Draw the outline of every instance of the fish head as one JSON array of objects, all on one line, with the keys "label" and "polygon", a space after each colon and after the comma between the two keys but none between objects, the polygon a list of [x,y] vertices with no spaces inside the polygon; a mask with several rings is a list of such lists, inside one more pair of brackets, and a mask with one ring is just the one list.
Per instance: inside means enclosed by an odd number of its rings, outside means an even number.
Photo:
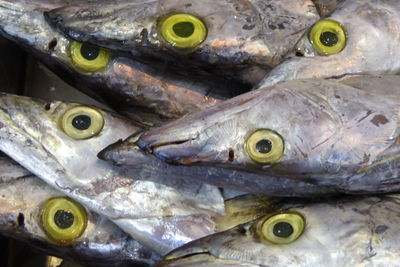
[{"label": "fish head", "polygon": [[141,245],[106,218],[87,209],[50,186],[8,158],[0,158],[0,167],[3,176],[8,177],[0,182],[0,233],[11,238],[20,240],[49,254],[70,259],[76,262],[101,265],[114,264],[118,266],[129,263],[150,264],[156,255]]},{"label": "fish head", "polygon": [[118,50],[129,51],[136,55],[163,57],[182,63],[196,64],[206,66],[214,65],[223,68],[246,64],[261,64],[269,66],[276,65],[299,38],[303,30],[320,18],[312,1],[299,1],[295,3],[291,1],[250,1],[246,0],[224,1],[217,2],[209,0],[200,2],[172,0],[164,1],[118,1],[114,3],[103,1],[93,5],[86,4],[64,7],[50,11],[46,15],[50,23],[73,39],[92,43]]},{"label": "fish head", "polygon": [[[210,166],[231,167],[298,179],[302,178],[313,179],[333,178],[340,174],[347,175],[372,162],[384,151],[394,144],[398,135],[398,124],[396,116],[398,104],[391,100],[376,101],[380,94],[373,94],[336,82],[320,80],[298,80],[284,83],[250,92],[224,102],[207,110],[193,114],[158,128],[151,129],[145,132],[136,140],[132,141],[140,147],[169,162],[187,165],[200,164]],[[384,118],[385,123],[376,121]],[[130,143],[129,138],[125,143]]]},{"label": "fish head", "polygon": [[307,30],[297,43],[292,52],[288,54],[281,64],[268,73],[261,83],[260,87],[290,80],[309,78],[340,78],[346,75],[364,73],[394,73],[399,67],[394,59],[398,53],[396,44],[400,37],[399,25],[400,21],[395,14],[399,8],[396,2],[384,2],[377,4],[373,1],[342,1],[330,15],[317,22]]},{"label": "fish head", "polygon": [[149,177],[144,168],[133,171],[114,166],[97,158],[97,153],[104,147],[122,138],[126,138],[141,129],[131,121],[117,114],[86,105],[56,101],[48,101],[13,95],[0,94],[0,149],[26,168],[52,186],[96,212],[110,219],[140,242],[144,243],[160,253],[164,253],[181,244],[212,232],[216,228],[211,218],[224,213],[223,199],[218,188],[200,183],[189,182],[169,176],[153,175]]},{"label": "fish head", "polygon": [[[8,125],[2,124],[3,127],[18,129],[18,132],[25,136],[26,145],[32,145],[37,151],[37,153],[44,153],[54,164],[52,169],[59,171],[65,175],[75,175],[78,177],[100,177],[108,172],[107,167],[96,163],[98,160],[96,156],[99,148],[117,140],[119,137],[114,135],[116,129],[120,130],[122,135],[128,136],[132,131],[134,132],[140,129],[132,123],[127,123],[123,118],[118,115],[95,108],[91,106],[82,105],[75,103],[68,103],[57,101],[51,102],[5,94],[1,94],[0,98],[3,114],[8,118],[2,117],[4,123],[11,123]],[[32,166],[33,169],[35,162],[31,162]]]},{"label": "fish head", "polygon": [[[353,199],[328,201],[324,200],[317,203],[302,203],[298,200],[289,205],[285,204],[275,211],[255,220],[192,242],[167,254],[160,263],[160,266],[189,266],[189,263],[199,263],[203,261],[230,266],[268,266],[334,266],[350,264],[358,264],[365,262],[366,258],[375,262],[389,262],[395,258],[397,246],[396,242],[397,236],[390,237],[390,232],[395,233],[399,226],[391,220],[396,212],[396,208],[399,204],[398,197],[389,198],[369,197],[361,200]],[[367,248],[374,248],[373,252]]]},{"label": "fish head", "polygon": [[[101,102],[106,103],[116,110],[129,115],[138,121],[149,124],[179,117],[184,114],[208,107],[242,90],[241,86],[236,85],[222,77],[211,76],[210,74],[199,74],[193,70],[185,72],[179,72],[172,66],[168,66],[163,62],[153,59],[151,65],[133,60],[132,56],[110,50],[86,43],[78,42],[66,37],[50,26],[45,19],[44,12],[62,5],[62,3],[42,0],[28,1],[23,0],[15,1],[2,0],[0,4],[0,34],[16,43],[32,54],[69,84]],[[73,3],[77,2],[70,1],[63,4]],[[226,90],[228,86],[231,90]]]}]

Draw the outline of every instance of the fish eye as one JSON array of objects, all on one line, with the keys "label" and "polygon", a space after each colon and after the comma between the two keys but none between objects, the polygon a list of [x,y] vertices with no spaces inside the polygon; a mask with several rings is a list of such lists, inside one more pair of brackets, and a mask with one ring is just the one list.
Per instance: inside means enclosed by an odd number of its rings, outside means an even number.
[{"label": "fish eye", "polygon": [[68,110],[62,115],[61,122],[61,127],[65,134],[72,138],[77,140],[86,139],[90,138],[100,133],[104,125],[104,119],[102,114],[97,110],[91,107],[85,106],[77,106]]},{"label": "fish eye", "polygon": [[283,213],[274,215],[268,218],[261,222],[258,228],[258,232],[262,238],[269,242],[276,244],[288,244],[293,242],[301,236],[304,231],[305,225],[305,219],[301,214],[293,212],[294,213]]},{"label": "fish eye", "polygon": [[336,54],[342,51],[346,45],[347,38],[346,33],[344,29],[339,22],[333,20],[325,19],[319,21],[313,25],[309,33],[309,39],[312,44],[317,51],[321,54],[327,55]]},{"label": "fish eye", "polygon": [[207,35],[207,28],[203,21],[196,17],[190,14],[183,14],[174,14],[167,17],[162,20],[159,25],[159,31],[164,40],[170,44],[173,47],[186,49],[187,48],[195,48],[204,41]]},{"label": "fish eye", "polygon": [[87,224],[87,216],[84,208],[78,203],[67,197],[51,198],[43,204],[41,212],[41,223],[44,230],[51,239],[62,245],[67,245],[71,243],[76,239],[82,235],[86,228]]},{"label": "fish eye", "polygon": [[94,46],[90,44],[73,41],[70,46],[70,52],[72,61],[74,65],[80,69],[85,71],[92,72],[100,70],[106,67],[109,61],[110,55],[108,50]]},{"label": "fish eye", "polygon": [[251,159],[258,163],[265,164],[271,164],[279,161],[283,155],[284,149],[284,143],[282,138],[280,135],[273,131],[265,129],[261,129],[263,130],[258,130],[251,134],[246,143],[246,148],[247,152]]}]

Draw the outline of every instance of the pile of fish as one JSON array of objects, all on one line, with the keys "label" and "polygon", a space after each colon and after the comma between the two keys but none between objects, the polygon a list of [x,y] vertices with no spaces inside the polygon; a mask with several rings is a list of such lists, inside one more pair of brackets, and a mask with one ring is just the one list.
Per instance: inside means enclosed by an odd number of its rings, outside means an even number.
[{"label": "pile of fish", "polygon": [[48,253],[89,266],[397,266],[400,252],[400,190],[400,76],[396,75],[400,69],[400,2],[396,0],[197,0],[0,0],[0,34],[23,48],[70,85],[108,106],[108,110],[86,104],[36,99],[24,96],[0,93],[0,167],[0,233],[27,242]]}]

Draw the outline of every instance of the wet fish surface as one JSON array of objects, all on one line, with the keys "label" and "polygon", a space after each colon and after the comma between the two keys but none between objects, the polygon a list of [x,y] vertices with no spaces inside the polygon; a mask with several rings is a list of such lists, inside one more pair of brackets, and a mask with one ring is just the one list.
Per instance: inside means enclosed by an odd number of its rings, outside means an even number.
[{"label": "wet fish surface", "polygon": [[218,77],[212,76],[204,72],[193,71],[189,68],[179,69],[172,64],[166,64],[159,60],[152,60],[151,66],[144,61],[136,61],[120,53],[97,47],[72,41],[50,27],[44,18],[44,12],[62,5],[87,2],[82,0],[69,1],[65,2],[61,1],[37,0],[33,1],[21,0],[16,1],[2,0],[0,4],[0,34],[22,47],[71,85],[102,102],[106,103],[119,112],[128,115],[146,125],[150,125],[177,118],[189,113],[204,109],[217,103],[248,90],[249,87],[237,82]]},{"label": "wet fish surface", "polygon": [[[169,163],[187,165],[189,170],[195,166],[200,170],[201,166],[210,167],[209,176],[203,172],[187,171],[187,178],[198,179],[210,183],[242,186],[246,184],[246,189],[258,187],[257,191],[261,190],[259,181],[265,181],[264,188],[266,194],[273,193],[267,184],[278,177],[290,180],[292,184],[300,181],[319,186],[325,186],[343,193],[377,193],[394,192],[400,189],[399,178],[399,108],[400,77],[396,76],[357,76],[338,82],[315,79],[292,81],[244,94],[213,107],[205,111],[196,113],[158,128],[151,129],[104,150],[100,156],[117,164],[131,166],[137,162],[138,153],[151,154]],[[299,192],[304,188],[290,189]],[[282,195],[289,194],[285,190]]]},{"label": "wet fish surface", "polygon": [[284,61],[270,72],[260,84],[258,88],[290,80],[309,78],[336,78],[351,74],[398,73],[400,69],[400,64],[398,60],[400,53],[399,45],[400,41],[400,19],[398,15],[400,11],[400,2],[395,0],[367,0],[341,1],[332,13],[315,24],[307,31],[295,47],[294,52],[288,55]]},{"label": "wet fish surface", "polygon": [[294,1],[286,0],[282,1],[270,0],[225,0],[216,2],[211,0],[193,1],[189,0],[139,1],[118,0],[111,3],[107,1],[100,1],[95,4],[89,4],[73,5],[50,11],[46,15],[51,24],[73,39],[83,42],[88,42],[114,50],[118,50],[131,53],[138,58],[161,57],[171,61],[177,61],[183,66],[197,65],[215,73],[222,73],[226,76],[239,77],[255,85],[271,67],[279,63],[300,37],[305,30],[320,18],[316,8],[311,0]]},{"label": "wet fish surface", "polygon": [[400,200],[398,195],[388,195],[386,196],[371,196],[322,200],[310,202],[283,200],[280,207],[260,218],[225,231],[192,242],[168,254],[158,266],[374,266],[397,265],[399,246],[399,216]]},{"label": "wet fish surface", "polygon": [[[84,229],[80,235],[70,239],[66,245],[60,237],[50,237],[47,233],[48,228],[56,226],[44,226],[42,216],[45,204],[50,200],[61,200],[68,199],[65,195],[54,189],[9,158],[4,156],[0,156],[0,233],[11,238],[18,239],[47,253],[89,266],[150,266],[159,256],[150,250],[141,245],[107,219],[92,212],[84,209],[85,219],[78,223],[85,224]],[[60,204],[59,209],[68,208]],[[73,223],[70,228],[78,228]],[[81,214],[74,213],[77,218]]]},{"label": "wet fish surface", "polygon": [[143,181],[140,173],[129,172],[97,159],[96,155],[100,149],[141,129],[130,121],[116,114],[104,111],[91,106],[55,101],[51,102],[25,97],[6,94],[0,94],[0,149],[37,176],[53,187],[79,202],[95,212],[110,219],[136,240],[161,255],[182,244],[215,231],[215,224],[212,218],[224,214],[224,203],[220,191],[215,187],[176,178],[152,176]]}]

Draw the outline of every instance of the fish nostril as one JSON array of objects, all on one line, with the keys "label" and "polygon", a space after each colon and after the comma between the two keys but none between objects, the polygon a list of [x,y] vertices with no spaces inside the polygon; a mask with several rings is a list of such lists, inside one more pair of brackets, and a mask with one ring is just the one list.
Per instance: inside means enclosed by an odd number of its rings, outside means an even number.
[{"label": "fish nostril", "polygon": [[48,49],[53,51],[57,45],[57,43],[58,43],[56,38],[54,38],[49,42],[48,46]]},{"label": "fish nostril", "polygon": [[229,148],[228,157],[228,161],[232,162],[234,159],[234,150],[231,148]]},{"label": "fish nostril", "polygon": [[298,57],[303,57],[304,55],[302,52],[298,51],[294,54]]},{"label": "fish nostril", "polygon": [[18,217],[17,218],[18,226],[20,227],[24,227],[24,217],[23,213],[19,213]]},{"label": "fish nostril", "polygon": [[47,103],[46,104],[44,107],[46,111],[50,110],[51,106],[51,103],[49,102]]}]

